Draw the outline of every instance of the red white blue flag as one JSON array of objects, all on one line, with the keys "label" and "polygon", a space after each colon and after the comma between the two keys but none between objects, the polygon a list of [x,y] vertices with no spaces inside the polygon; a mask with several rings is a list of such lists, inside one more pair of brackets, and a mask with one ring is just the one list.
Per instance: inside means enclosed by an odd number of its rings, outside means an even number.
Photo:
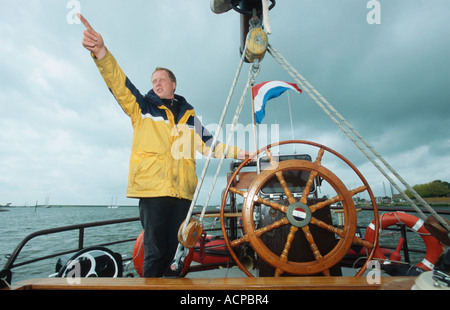
[{"label": "red white blue flag", "polygon": [[253,87],[252,90],[255,112],[255,122],[259,124],[261,123],[265,116],[265,107],[268,101],[278,97],[286,91],[289,90],[293,90],[301,94],[302,90],[294,83],[289,83],[282,81],[268,81],[259,84]]}]

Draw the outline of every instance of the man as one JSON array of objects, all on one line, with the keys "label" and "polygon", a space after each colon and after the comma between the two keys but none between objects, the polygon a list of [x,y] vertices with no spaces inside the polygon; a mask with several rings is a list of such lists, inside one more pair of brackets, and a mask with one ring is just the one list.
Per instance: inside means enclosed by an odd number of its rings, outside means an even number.
[{"label": "man", "polygon": [[196,116],[193,107],[182,97],[175,94],[176,78],[170,70],[157,67],[151,78],[153,88],[144,96],[140,93],[123,72],[112,55],[105,46],[102,36],[94,30],[80,13],[79,17],[85,28],[82,44],[91,54],[101,74],[110,90],[124,111],[131,119],[134,132],[129,169],[127,197],[139,198],[140,217],[144,230],[144,277],[159,277],[163,276],[174,257],[178,244],[177,233],[188,212],[197,184],[197,177],[195,171],[195,149],[206,155],[213,147],[213,155],[220,158],[225,150],[227,158],[245,159],[248,155],[246,151],[219,143],[213,146],[211,134],[205,130]]}]

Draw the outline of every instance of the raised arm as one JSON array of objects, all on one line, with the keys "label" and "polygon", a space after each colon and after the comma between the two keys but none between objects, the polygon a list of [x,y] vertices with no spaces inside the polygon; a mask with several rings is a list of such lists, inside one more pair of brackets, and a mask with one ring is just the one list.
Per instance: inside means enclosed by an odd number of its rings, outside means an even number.
[{"label": "raised arm", "polygon": [[86,29],[83,33],[82,45],[95,56],[94,60],[99,70],[109,89],[124,111],[128,115],[131,117],[133,123],[141,117],[140,105],[143,101],[143,96],[136,88],[127,77],[117,63],[115,59],[105,46],[102,36],[94,30],[87,20],[81,15],[81,14],[77,14]]}]

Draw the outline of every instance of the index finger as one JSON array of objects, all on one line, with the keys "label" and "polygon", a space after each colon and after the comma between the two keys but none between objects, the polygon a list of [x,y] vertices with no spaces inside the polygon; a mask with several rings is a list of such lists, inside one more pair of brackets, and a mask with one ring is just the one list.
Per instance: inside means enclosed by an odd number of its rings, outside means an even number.
[{"label": "index finger", "polygon": [[85,27],[89,30],[89,29],[93,30],[92,26],[89,23],[84,17],[81,13],[77,13],[77,15]]}]

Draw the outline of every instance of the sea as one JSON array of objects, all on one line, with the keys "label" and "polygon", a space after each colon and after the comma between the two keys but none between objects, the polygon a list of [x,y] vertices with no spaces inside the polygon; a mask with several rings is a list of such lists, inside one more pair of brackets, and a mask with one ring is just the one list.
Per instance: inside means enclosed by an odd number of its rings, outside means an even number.
[{"label": "sea", "polygon": [[[4,267],[10,255],[24,238],[37,231],[71,225],[118,219],[134,218],[139,217],[139,210],[137,206],[110,208],[106,206],[53,206],[48,208],[42,207],[25,207],[3,208],[4,212],[0,212],[0,270]],[[31,240],[23,249],[16,262],[17,263],[45,255],[49,255],[58,251],[65,251],[77,249],[78,243],[78,231],[73,231],[38,237]],[[126,239],[136,239],[142,231],[141,222],[137,221],[100,227],[85,228],[85,238],[84,247]],[[28,279],[46,277],[54,273],[58,259],[57,257],[13,269],[13,283]],[[134,242],[126,243],[108,246],[111,250],[122,254],[123,258],[132,258]],[[400,238],[399,233],[386,231],[381,234],[380,244],[389,244],[394,247]],[[420,236],[411,232],[408,236],[408,248],[424,248],[424,244]],[[365,228],[373,218],[373,212],[359,212],[358,217],[358,224]],[[216,219],[205,219],[205,227],[220,230],[220,221]],[[425,255],[420,253],[411,255],[411,263],[415,264],[421,261]],[[135,276],[136,273],[131,263],[125,267],[124,275]],[[333,214],[333,220],[336,224],[338,214]],[[444,215],[445,218],[450,219],[450,215]],[[210,207],[217,212],[217,207]],[[444,211],[449,209],[443,207]]]}]

